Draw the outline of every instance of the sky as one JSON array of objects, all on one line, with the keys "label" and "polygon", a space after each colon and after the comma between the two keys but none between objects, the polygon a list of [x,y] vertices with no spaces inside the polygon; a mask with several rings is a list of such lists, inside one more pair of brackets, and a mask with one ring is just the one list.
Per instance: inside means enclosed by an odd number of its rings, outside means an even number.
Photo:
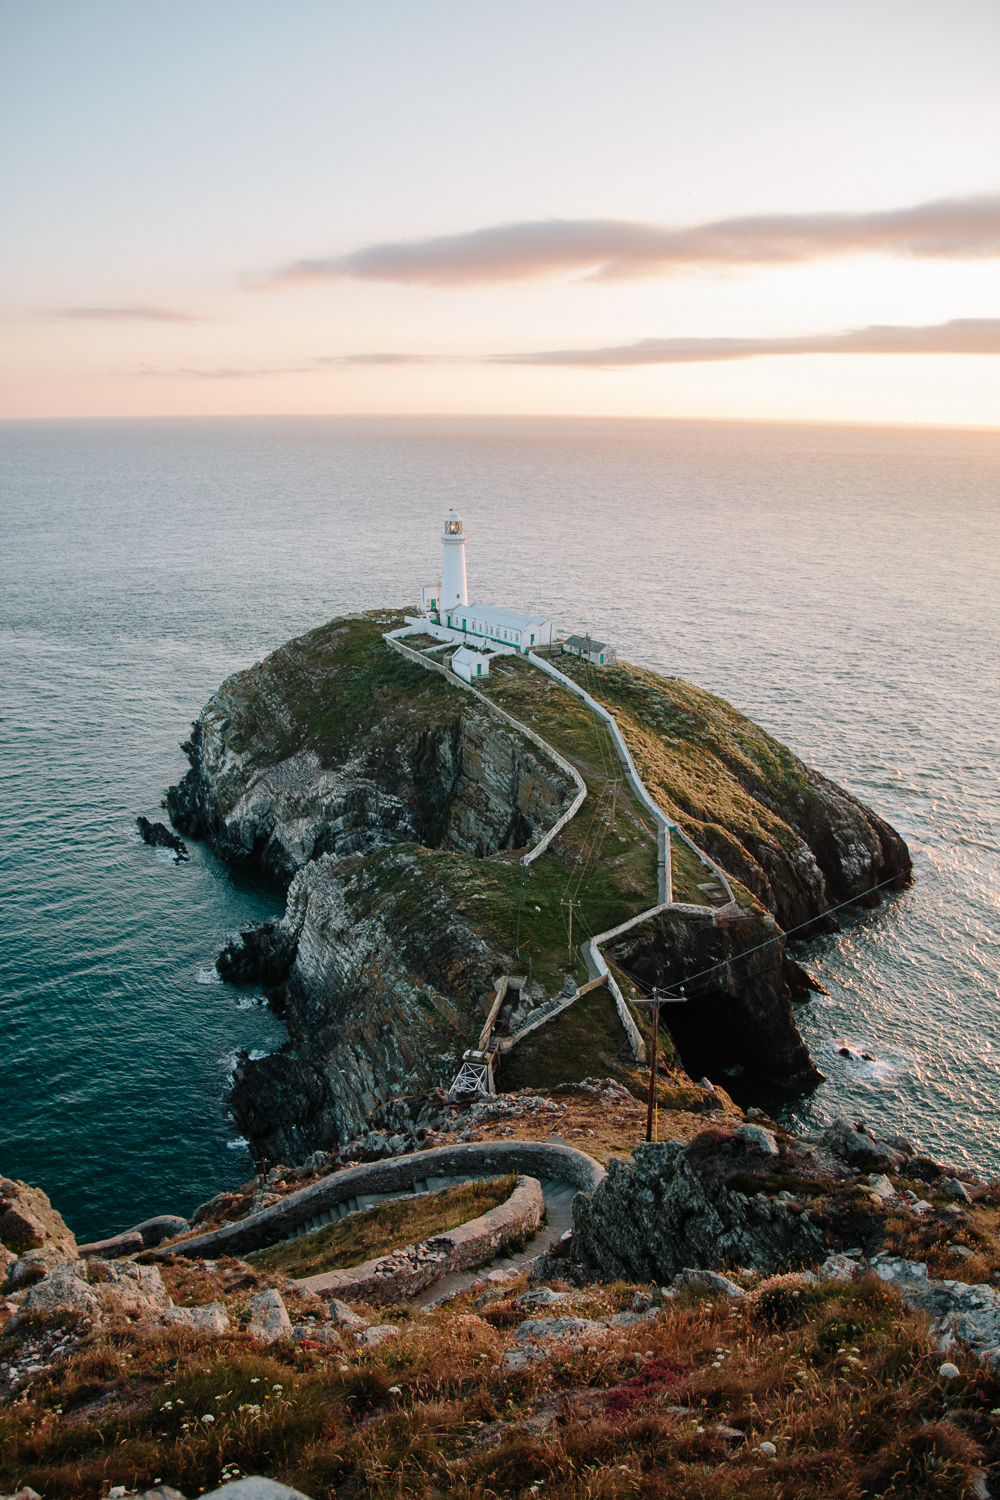
[{"label": "sky", "polygon": [[297,413],[517,413],[1000,426],[1000,9],[995,0],[525,0],[167,0],[0,0],[0,418]]}]

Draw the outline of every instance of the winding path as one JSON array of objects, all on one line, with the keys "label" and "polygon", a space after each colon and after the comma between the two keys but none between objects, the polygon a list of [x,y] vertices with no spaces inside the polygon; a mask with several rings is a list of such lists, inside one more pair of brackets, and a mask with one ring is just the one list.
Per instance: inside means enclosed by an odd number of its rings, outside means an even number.
[{"label": "winding path", "polygon": [[[581,952],[593,980],[563,1002],[546,1009],[544,1016],[533,1019],[539,1025],[573,1002],[597,982],[605,982],[614,999],[619,1018],[638,1062],[646,1061],[645,1044],[623,996],[601,952],[600,945],[665,912],[715,918],[719,911],[731,912],[738,904],[726,873],[663,812],[642,781],[613,714],[574,681],[532,651],[526,658],[539,670],[581,699],[606,725],[632,791],[653,818],[657,829],[658,861],[658,903],[615,928],[594,936],[581,945]],[[427,655],[403,644],[407,635],[424,633],[422,626],[408,625],[383,635],[388,645],[411,661],[442,676],[454,686],[471,693],[490,710],[543,750],[574,781],[578,792],[570,807],[519,862],[526,867],[535,861],[581,808],[587,796],[585,782],[573,766],[534,731],[463,680],[441,662],[427,660]],[[684,842],[721,884],[729,900],[722,908],[673,901],[671,847],[672,837]],[[522,1032],[510,1040],[516,1044]]]}]

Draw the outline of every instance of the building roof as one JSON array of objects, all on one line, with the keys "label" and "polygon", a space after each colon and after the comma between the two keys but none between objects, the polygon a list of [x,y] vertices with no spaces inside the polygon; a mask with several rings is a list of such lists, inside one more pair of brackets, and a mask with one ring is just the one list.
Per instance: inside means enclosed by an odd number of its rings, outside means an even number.
[{"label": "building roof", "polygon": [[577,635],[573,635],[566,638],[563,644],[573,649],[578,649],[591,652],[600,652],[608,649],[608,644],[591,637],[589,638]]},{"label": "building roof", "polygon": [[461,646],[453,655],[453,661],[460,661],[464,663],[472,662],[478,660],[487,660],[496,653],[482,652],[473,647],[465,646]]},{"label": "building roof", "polygon": [[533,624],[538,625],[547,623],[541,615],[528,615],[513,611],[472,603],[474,604],[452,606],[444,612],[452,617],[462,616],[468,619],[474,619],[480,623],[510,629],[521,630]]}]

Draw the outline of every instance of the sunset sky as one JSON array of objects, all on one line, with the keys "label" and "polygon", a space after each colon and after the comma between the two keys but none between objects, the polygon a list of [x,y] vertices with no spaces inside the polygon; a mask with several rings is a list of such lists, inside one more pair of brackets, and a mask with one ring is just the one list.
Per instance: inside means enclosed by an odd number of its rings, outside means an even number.
[{"label": "sunset sky", "polygon": [[167,0],[0,0],[0,168],[4,229],[0,251],[0,417],[243,413],[513,413],[846,420],[1000,426],[1000,9],[995,0],[687,0],[506,0],[501,4],[448,0]]}]

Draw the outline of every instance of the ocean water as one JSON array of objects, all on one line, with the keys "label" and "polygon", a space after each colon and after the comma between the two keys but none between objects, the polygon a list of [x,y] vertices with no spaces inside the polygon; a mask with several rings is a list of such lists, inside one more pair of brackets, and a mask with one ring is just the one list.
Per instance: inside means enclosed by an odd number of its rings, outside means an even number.
[{"label": "ocean water", "polygon": [[[0,424],[3,733],[0,1172],[43,1185],[81,1237],[113,1232],[153,1212],[183,1210],[249,1175],[253,1164],[225,1111],[226,1080],[237,1048],[263,1052],[280,1045],[281,1026],[253,997],[212,983],[212,958],[231,930],[281,911],[282,893],[252,875],[225,869],[195,843],[187,865],[135,841],[134,816],[158,813],[162,790],[187,769],[178,743],[224,676],[339,611],[407,601],[438,573],[440,522],[453,504],[466,519],[470,592],[486,601],[548,611],[558,622],[616,642],[625,656],[719,692],[888,818],[906,836],[915,857],[915,885],[800,953],[831,993],[797,1009],[799,1026],[828,1082],[787,1115],[818,1122],[840,1113],[905,1131],[926,1149],[1000,1173],[1000,784],[1000,664],[998,615],[1000,434],[767,425],[576,420],[299,418]],[[842,1045],[873,1060],[842,1059]]]}]

